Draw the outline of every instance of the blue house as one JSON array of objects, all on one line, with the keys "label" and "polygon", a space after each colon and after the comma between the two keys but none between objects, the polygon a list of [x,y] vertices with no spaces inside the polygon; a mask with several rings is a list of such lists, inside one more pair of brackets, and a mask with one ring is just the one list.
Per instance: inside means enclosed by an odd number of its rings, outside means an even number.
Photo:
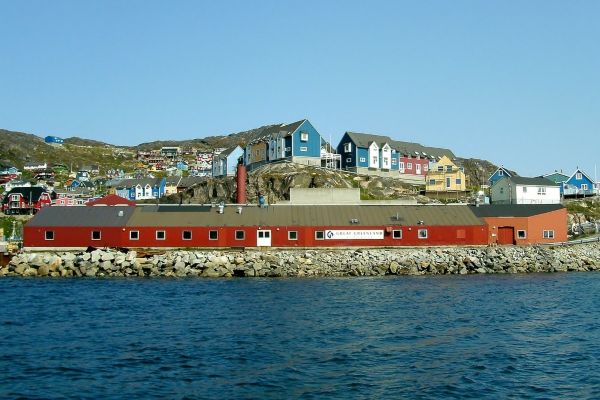
[{"label": "blue house", "polygon": [[124,198],[131,200],[135,200],[156,199],[161,197],[165,194],[166,178],[148,178],[146,179],[127,179],[122,181],[116,185],[114,194],[116,194]]},{"label": "blue house", "polygon": [[177,160],[176,167],[177,169],[183,171],[187,171],[189,168],[189,166],[187,162],[182,160],[178,161]]},{"label": "blue house", "polygon": [[19,172],[19,170],[15,167],[11,165],[0,165],[0,175],[14,174],[18,174]]},{"label": "blue house", "polygon": [[67,189],[70,190],[74,190],[78,188],[82,189],[86,189],[91,191],[95,189],[95,187],[94,183],[88,180],[82,180],[74,179],[70,184]]},{"label": "blue house", "polygon": [[46,136],[45,139],[45,143],[53,144],[57,144],[62,145],[64,142],[65,141],[61,138],[54,136]]},{"label": "blue house", "polygon": [[225,150],[213,158],[212,173],[213,177],[230,176],[235,176],[239,159],[243,158],[244,152],[240,146],[236,146]]},{"label": "blue house", "polygon": [[308,120],[304,119],[287,125],[281,126],[277,132],[271,136],[269,146],[269,161],[274,161],[284,159],[294,162],[303,164],[321,166],[321,152],[322,138],[320,134]]},{"label": "blue house", "polygon": [[247,145],[245,149],[244,162],[250,170],[267,163],[283,160],[309,165],[321,166],[321,152],[323,140],[320,134],[306,118],[289,124],[278,124],[266,126],[256,129]]},{"label": "blue house", "polygon": [[514,171],[510,171],[502,166],[496,169],[496,170],[488,179],[489,184],[492,186],[499,180],[505,177],[511,178],[512,177],[518,176]]},{"label": "blue house", "polygon": [[561,193],[565,196],[593,196],[595,193],[596,184],[594,180],[590,178],[587,174],[578,168],[577,168],[575,172],[565,181],[562,184],[561,189]]}]

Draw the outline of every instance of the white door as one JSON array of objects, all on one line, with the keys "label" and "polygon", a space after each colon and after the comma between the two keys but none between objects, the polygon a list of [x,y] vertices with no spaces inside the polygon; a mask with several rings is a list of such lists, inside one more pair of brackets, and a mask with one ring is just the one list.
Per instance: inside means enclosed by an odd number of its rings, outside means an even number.
[{"label": "white door", "polygon": [[417,162],[416,167],[416,174],[419,175],[421,174],[421,164],[418,164]]},{"label": "white door", "polygon": [[257,246],[261,247],[262,246],[266,246],[270,247],[271,245],[271,231],[269,230],[258,230],[257,233]]}]

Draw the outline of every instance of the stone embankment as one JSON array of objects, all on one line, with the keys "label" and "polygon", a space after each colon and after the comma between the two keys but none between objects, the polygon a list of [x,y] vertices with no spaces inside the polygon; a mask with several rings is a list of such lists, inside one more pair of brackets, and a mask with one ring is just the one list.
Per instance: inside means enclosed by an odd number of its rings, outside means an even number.
[{"label": "stone embankment", "polygon": [[36,252],[19,254],[13,257],[9,264],[0,269],[0,276],[100,277],[122,277],[129,276],[152,277],[285,277],[416,275],[513,273],[580,271],[591,271],[600,270],[600,243],[558,247],[488,247],[466,248],[462,247],[371,249],[308,250],[234,251],[167,251],[161,254],[143,255],[133,251],[124,252],[98,249],[87,252]]}]

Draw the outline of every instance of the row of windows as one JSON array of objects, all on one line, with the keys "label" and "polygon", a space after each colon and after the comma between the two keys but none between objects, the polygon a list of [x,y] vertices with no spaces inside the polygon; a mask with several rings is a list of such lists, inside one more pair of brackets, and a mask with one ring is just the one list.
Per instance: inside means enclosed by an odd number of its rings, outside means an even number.
[{"label": "row of windows", "polygon": [[[155,240],[166,240],[166,231],[162,230],[155,231]],[[135,230],[129,232],[129,240],[140,240],[140,235],[139,231]],[[235,240],[245,240],[245,231],[241,230],[235,230]],[[425,239],[428,237],[428,233],[427,229],[418,229],[418,239]],[[182,240],[192,240],[192,231],[184,230],[182,233]],[[214,230],[210,230],[208,236],[209,240],[218,240],[218,231]],[[91,231],[91,240],[101,240],[101,231]],[[298,231],[288,231],[288,240],[298,240]],[[325,231],[315,231],[315,240],[325,240]],[[392,230],[392,237],[395,239],[402,239],[402,230]],[[54,240],[55,236],[53,231],[45,231],[45,240]],[[270,238],[270,231],[258,231],[259,238]]]},{"label": "row of windows", "polygon": [[[429,181],[429,185],[434,186],[438,181],[435,180],[437,179],[430,179]],[[456,178],[455,180],[455,184],[457,185],[461,185],[462,182],[461,178]],[[448,187],[450,186],[450,178],[447,178],[446,182]],[[440,180],[439,183],[442,184],[443,184],[444,180]]]},{"label": "row of windows", "polygon": [[[543,230],[543,238],[546,239],[554,239],[555,235],[555,231],[553,230]],[[517,238],[520,239],[525,239],[527,238],[527,234],[526,230],[517,230]]]}]

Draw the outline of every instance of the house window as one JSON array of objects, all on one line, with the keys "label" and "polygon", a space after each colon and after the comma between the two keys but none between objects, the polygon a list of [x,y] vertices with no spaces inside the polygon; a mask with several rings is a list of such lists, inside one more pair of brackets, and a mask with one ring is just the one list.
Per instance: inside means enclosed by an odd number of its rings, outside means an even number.
[{"label": "house window", "polygon": [[324,240],[324,231],[315,231],[315,239],[318,240]]},{"label": "house window", "polygon": [[447,165],[449,166],[446,166],[446,171],[448,172],[452,172],[453,168],[451,165]]},{"label": "house window", "polygon": [[307,133],[309,132],[301,132],[300,136],[300,140],[303,141],[308,141],[309,134]]},{"label": "house window", "polygon": [[242,230],[236,230],[235,233],[235,239],[238,240],[244,240],[245,238],[245,232]]},{"label": "house window", "polygon": [[461,178],[456,178],[455,183],[456,181],[456,185],[461,185]]},{"label": "house window", "polygon": [[289,231],[288,234],[288,240],[297,240],[298,238],[298,232],[296,231]]},{"label": "house window", "polygon": [[372,159],[372,163],[374,164],[378,164],[378,158],[377,156],[373,156]]},{"label": "house window", "polygon": [[344,144],[344,152],[351,152],[352,148],[352,143],[350,142]]},{"label": "house window", "polygon": [[436,184],[436,180],[434,179],[430,179],[429,183],[432,187],[433,186]]},{"label": "house window", "polygon": [[389,159],[385,157],[381,160],[383,160],[383,166],[384,168],[388,168],[389,166]]},{"label": "house window", "polygon": [[156,231],[156,240],[165,240],[166,236],[166,232],[163,230],[159,231]]},{"label": "house window", "polygon": [[427,239],[428,235],[428,230],[426,229],[419,229],[418,232],[418,238],[421,239]]},{"label": "house window", "polygon": [[543,238],[546,239],[554,239],[554,230],[544,230],[543,233]]},{"label": "house window", "polygon": [[426,173],[427,172],[429,168],[427,164],[425,164],[423,165],[423,169]]},{"label": "house window", "polygon": [[285,151],[289,151],[287,152],[291,151],[291,147],[285,147]]},{"label": "house window", "polygon": [[19,196],[18,194],[15,194],[11,195],[11,201],[19,201]]},{"label": "house window", "polygon": [[186,230],[185,229],[182,233],[182,239],[185,240],[191,240],[192,238],[192,231]]},{"label": "house window", "polygon": [[500,170],[499,169],[498,174],[499,176],[503,176],[504,175],[504,171]]},{"label": "house window", "polygon": [[132,240],[139,240],[139,231],[130,231],[129,234],[129,239]]},{"label": "house window", "polygon": [[393,229],[392,234],[393,239],[402,239],[402,230],[394,230]]},{"label": "house window", "polygon": [[579,171],[576,175],[576,179],[579,180],[583,179],[582,178],[582,173],[580,172]]},{"label": "house window", "polygon": [[365,157],[361,157],[360,156],[359,161],[364,163],[365,161],[366,163],[366,158]]},{"label": "house window", "polygon": [[407,163],[407,169],[411,170],[413,167],[412,163],[408,162],[410,163]]},{"label": "house window", "polygon": [[538,195],[546,195],[546,188],[544,187],[539,187],[538,190]]},{"label": "house window", "polygon": [[45,240],[54,240],[54,231],[45,231]]},{"label": "house window", "polygon": [[526,237],[526,231],[524,230],[518,230],[517,233],[517,238],[520,239],[525,239]]},{"label": "house window", "polygon": [[500,187],[500,191],[499,189],[500,194],[504,194],[504,188],[502,187]]},{"label": "house window", "polygon": [[305,152],[309,149],[305,146],[301,146],[300,149],[301,152]]},{"label": "house window", "polygon": [[393,158],[392,157],[391,164],[393,165],[397,165],[397,159]]},{"label": "house window", "polygon": [[[522,191],[524,192],[522,193],[527,193],[527,187],[525,187],[527,186],[523,187]],[[538,191],[539,193],[539,189],[538,187]]]},{"label": "house window", "polygon": [[218,238],[218,231],[214,230],[210,230],[209,233],[209,240],[217,240]]},{"label": "house window", "polygon": [[346,158],[346,162],[349,163],[353,162],[352,161],[352,159],[350,158]]},{"label": "house window", "polygon": [[101,238],[101,232],[99,231],[92,231],[91,234],[91,239],[94,240],[100,240]]},{"label": "house window", "polygon": [[438,166],[438,172],[443,172],[444,169],[443,166]]},{"label": "house window", "polygon": [[581,185],[581,189],[585,191],[586,190],[588,190],[588,185],[584,183],[582,184]]}]

